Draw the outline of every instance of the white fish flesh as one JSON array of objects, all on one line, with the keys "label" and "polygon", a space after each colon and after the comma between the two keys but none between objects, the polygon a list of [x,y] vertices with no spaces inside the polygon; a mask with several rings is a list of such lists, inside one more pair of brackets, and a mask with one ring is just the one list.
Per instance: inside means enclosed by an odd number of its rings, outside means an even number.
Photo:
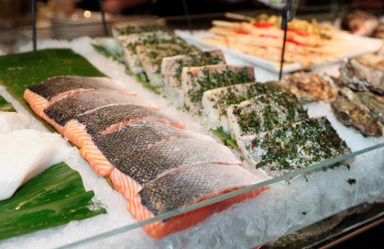
[{"label": "white fish flesh", "polygon": [[67,156],[70,150],[70,148],[61,137],[59,134],[50,133],[29,129],[23,129],[1,134],[0,135],[0,166],[1,170],[0,179],[0,201],[10,198],[16,191],[19,187],[38,174],[47,168],[64,160]]}]

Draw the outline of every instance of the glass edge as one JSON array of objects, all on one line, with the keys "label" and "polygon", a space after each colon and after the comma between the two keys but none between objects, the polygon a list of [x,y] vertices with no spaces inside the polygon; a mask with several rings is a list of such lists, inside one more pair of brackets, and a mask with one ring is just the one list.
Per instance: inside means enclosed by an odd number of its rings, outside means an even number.
[{"label": "glass edge", "polygon": [[157,215],[154,217],[118,228],[105,232],[80,240],[58,247],[56,247],[61,249],[72,248],[116,235],[125,232],[147,225],[154,222],[171,218],[175,216],[189,212],[206,206],[217,203],[242,194],[282,181],[287,180],[300,175],[322,169],[351,158],[384,147],[384,143],[380,143],[375,145],[335,158],[325,160],[308,167],[271,179],[252,185],[209,199],[191,205],[178,208],[169,212]]}]

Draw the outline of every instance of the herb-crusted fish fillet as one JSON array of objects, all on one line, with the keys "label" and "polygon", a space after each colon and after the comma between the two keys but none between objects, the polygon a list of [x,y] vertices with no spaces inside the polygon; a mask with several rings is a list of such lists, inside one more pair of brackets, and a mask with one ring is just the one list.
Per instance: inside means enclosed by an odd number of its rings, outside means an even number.
[{"label": "herb-crusted fish fillet", "polygon": [[370,91],[376,94],[384,96],[384,71],[379,69],[366,66],[361,64],[355,59],[350,59],[350,60],[342,62],[340,68],[341,81],[343,85],[348,87],[356,91]]},{"label": "herb-crusted fish fillet", "polygon": [[170,31],[168,27],[167,27],[162,24],[149,24],[147,25],[134,25],[114,26],[112,29],[112,34],[115,39],[118,39],[119,36],[121,36],[133,34],[137,34],[150,32],[163,31]]},{"label": "herb-crusted fish fillet", "polygon": [[[207,164],[192,165],[163,176],[145,186],[139,193],[140,200],[137,202],[131,201],[128,208],[135,218],[139,220],[147,219],[183,206],[187,206],[195,203],[257,183],[261,181],[258,177],[238,166],[213,164],[205,163]],[[171,233],[185,229],[194,225],[204,220],[216,212],[222,211],[231,205],[240,201],[257,196],[268,188],[260,188],[215,204],[210,205],[169,219],[169,220],[152,223],[144,227],[148,234],[159,239]]]},{"label": "herb-crusted fish fillet", "polygon": [[181,122],[167,116],[155,110],[143,106],[135,105],[114,105],[100,108],[85,114],[81,114],[74,119],[68,122],[65,127],[64,135],[66,138],[77,146],[81,148],[86,144],[93,144],[92,138],[110,133],[127,125],[142,121],[151,121],[163,123],[174,126],[181,129],[185,129],[185,125]]},{"label": "herb-crusted fish fillet", "polygon": [[282,175],[314,164],[331,158],[338,157],[350,152],[345,142],[339,137],[337,133],[326,118],[322,117],[317,119],[309,119],[274,129],[270,131],[258,134],[252,137],[246,137],[238,140],[238,145],[249,162],[257,168],[261,168],[267,171],[268,174],[274,177]]},{"label": "herb-crusted fish fillet", "polygon": [[133,156],[137,153],[159,143],[174,139],[178,139],[182,137],[187,138],[195,137],[203,139],[212,140],[210,137],[188,131],[184,131],[162,123],[154,122],[141,121],[126,126],[112,133],[93,138],[93,141],[83,143],[80,152],[83,157],[88,161],[97,174],[104,176],[108,176],[112,171],[114,167],[115,160],[122,157],[126,160],[133,160],[129,157]]},{"label": "herb-crusted fish fillet", "polygon": [[215,50],[211,51],[208,51],[191,53],[187,55],[180,55],[169,57],[163,58],[161,65],[161,73],[165,78],[165,84],[170,86],[168,88],[176,90],[181,89],[181,76],[183,67],[191,67],[212,65],[225,64],[225,59],[223,54],[221,50]]},{"label": "herb-crusted fish fillet", "polygon": [[349,127],[354,127],[363,134],[367,136],[371,136],[378,137],[382,136],[382,128],[378,122],[372,116],[369,111],[369,109],[364,106],[358,105],[350,101],[347,97],[343,96],[338,96],[338,98],[333,102],[331,104],[332,109],[337,119],[345,125]]},{"label": "herb-crusted fish fillet", "polygon": [[213,66],[193,67],[184,67],[182,73],[182,87],[184,99],[184,105],[192,111],[196,113],[200,113],[202,109],[201,101],[204,92],[208,90],[240,83],[245,83],[255,81],[254,70],[252,67],[240,66],[218,65],[211,65]]},{"label": "herb-crusted fish fillet", "polygon": [[136,46],[136,50],[142,66],[149,80],[151,85],[156,87],[164,85],[164,80],[161,74],[161,63],[163,58],[176,55],[181,55],[190,53],[199,50],[178,38],[173,40],[158,44],[140,45]]},{"label": "herb-crusted fish fillet", "polygon": [[245,83],[209,90],[204,92],[202,100],[202,105],[204,109],[204,114],[208,119],[208,123],[210,127],[214,129],[222,127],[225,132],[229,132],[229,127],[227,115],[227,110],[230,105],[239,103],[262,94],[270,94],[283,91],[279,82],[271,82],[263,83]]},{"label": "herb-crusted fish fillet", "polygon": [[91,110],[103,107],[112,105],[125,104],[133,104],[147,106],[152,108],[156,108],[155,105],[150,102],[142,100],[142,99],[124,94],[110,91],[112,92],[87,92],[82,94],[70,96],[56,102],[52,104],[49,104],[48,108],[44,109],[44,114],[43,118],[52,125],[63,135],[63,128],[69,120],[76,118],[79,115]]},{"label": "herb-crusted fish fillet", "polygon": [[229,129],[233,137],[237,139],[243,136],[252,135],[262,132],[271,130],[290,122],[296,122],[309,117],[306,112],[298,102],[295,96],[291,94],[282,92],[270,95],[260,95],[257,97],[242,102],[238,104],[231,105],[227,110],[227,114],[229,121]]},{"label": "herb-crusted fish fillet", "polygon": [[154,32],[148,32],[144,33],[134,34],[119,36],[118,40],[122,48],[122,52],[124,57],[125,62],[130,70],[135,74],[143,73],[143,69],[136,51],[136,46],[143,44],[159,44],[165,41],[169,41],[170,40],[175,39],[175,35],[171,32],[156,31]]},{"label": "herb-crusted fish fillet", "polygon": [[43,109],[47,107],[48,102],[53,103],[59,100],[68,96],[79,94],[89,91],[104,89],[109,90],[123,91],[124,89],[116,84],[116,82],[109,78],[105,77],[91,77],[69,76],[56,76],[47,79],[36,85],[26,89],[24,93],[24,97],[31,107],[37,114],[41,113]]}]

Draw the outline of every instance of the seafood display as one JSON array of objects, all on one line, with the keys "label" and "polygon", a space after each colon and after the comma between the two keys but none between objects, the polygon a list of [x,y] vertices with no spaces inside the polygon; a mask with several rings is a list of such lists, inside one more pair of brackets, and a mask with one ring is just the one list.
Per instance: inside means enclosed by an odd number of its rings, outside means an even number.
[{"label": "seafood display", "polygon": [[10,198],[20,186],[50,166],[58,163],[64,160],[69,152],[69,148],[58,134],[52,134],[29,129],[22,129],[0,134],[0,161],[2,165],[12,165],[12,167],[2,167],[2,173],[0,177],[0,200],[2,200]]},{"label": "seafood display", "polygon": [[261,168],[268,172],[269,175],[276,177],[311,165],[324,160],[344,155],[350,152],[345,142],[339,137],[337,133],[326,118],[322,117],[317,119],[308,119],[295,123],[290,124],[265,132],[252,136],[245,137],[238,140],[238,144],[241,149],[247,156],[247,160],[257,168]]},{"label": "seafood display", "polygon": [[[191,204],[259,182],[260,178],[241,168],[242,164],[228,148],[209,137],[187,130],[184,124],[159,112],[157,108],[151,103],[121,91],[111,90],[80,91],[77,95],[70,95],[48,104],[40,113],[41,117],[54,126],[60,133],[79,147],[81,155],[87,160],[96,173],[102,176],[109,177],[113,185],[129,201],[128,209],[137,220],[145,219],[169,211],[170,207],[175,208]],[[187,214],[145,226],[146,232],[155,238],[159,239],[171,233],[185,229],[200,222],[214,213],[222,210],[237,202],[254,197],[268,188],[261,188],[246,194],[232,198],[222,203],[213,206],[218,208],[206,207]],[[174,191],[159,192],[158,186],[167,186],[171,188],[178,185],[187,187]],[[160,196],[172,196],[173,200],[166,200],[163,204],[157,203]],[[169,207],[160,210],[153,209],[154,205],[164,205]],[[32,107],[35,103],[34,98],[26,99]]]},{"label": "seafood display", "polygon": [[296,72],[291,74],[285,75],[282,81],[288,84],[281,84],[285,89],[293,94],[304,103],[306,102],[319,101],[330,101],[336,98],[337,94],[333,87],[324,79],[320,75],[313,73],[300,72]]},{"label": "seafood display", "polygon": [[[141,61],[147,63],[150,57],[154,57],[158,64],[161,62],[161,75],[157,73],[157,77],[149,76],[151,84],[157,85],[161,81],[165,95],[171,98],[179,98],[176,103],[182,102],[189,112],[200,115],[204,113],[209,127],[226,143],[236,148],[236,143],[240,148],[244,148],[244,141],[273,130],[286,128],[295,123],[302,121],[307,124],[308,115],[301,104],[307,102],[323,100],[328,101],[334,100],[338,94],[331,84],[317,74],[301,72],[286,75],[282,82],[255,83],[254,69],[250,67],[225,65],[216,51],[188,53],[167,57],[165,52],[151,50],[154,44],[145,46],[136,44],[136,52],[141,51]],[[283,34],[278,29],[276,24],[279,20],[267,19],[248,23],[244,22],[240,23],[215,21],[216,26],[211,30],[216,36],[223,35],[228,42],[242,40],[243,44],[255,46],[255,50],[262,46],[268,46],[268,49],[276,48],[280,53],[281,43],[277,44],[277,39]],[[295,22],[295,27],[290,27],[288,34],[288,58],[298,59],[297,55],[302,56],[303,43],[309,52],[311,47],[317,54],[324,41],[321,37],[325,37],[328,31],[313,24],[311,30],[300,30],[300,26]],[[198,56],[201,56],[210,63],[199,65]],[[251,150],[241,149],[245,157],[250,157]],[[153,74],[153,70],[144,67],[147,76]],[[175,45],[161,42],[159,43],[168,47]],[[304,167],[316,162],[315,160],[307,160],[312,163],[300,166]],[[251,164],[255,167],[255,161],[250,160]],[[277,37],[264,37],[271,34]],[[286,132],[280,131],[280,133],[289,136]],[[212,56],[217,58],[211,62]],[[257,36],[263,39],[253,39]],[[333,153],[330,157],[339,155]],[[290,170],[295,170],[294,164]],[[335,139],[341,139],[336,135]],[[146,49],[139,49],[142,46]]]}]

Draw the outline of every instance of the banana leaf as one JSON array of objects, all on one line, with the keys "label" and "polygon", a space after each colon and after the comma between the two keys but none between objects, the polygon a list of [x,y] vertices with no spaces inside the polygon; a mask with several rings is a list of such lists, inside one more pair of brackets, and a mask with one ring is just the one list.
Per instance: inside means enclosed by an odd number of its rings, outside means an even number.
[{"label": "banana leaf", "polygon": [[[18,190],[12,198],[0,202],[0,239],[3,239],[67,223],[73,220],[80,220],[107,212],[102,208],[95,208],[92,199],[95,194],[91,191],[85,191],[80,175],[65,164],[61,163],[53,166],[31,180]],[[0,84],[6,87],[7,91],[12,95],[32,113],[39,119],[33,112],[23,97],[24,89],[36,84],[49,77],[61,75],[96,76],[104,76],[85,59],[69,49],[47,49],[39,51],[0,56]],[[0,100],[0,109],[3,105],[9,111],[9,103],[2,104],[5,100]]]},{"label": "banana leaf", "polygon": [[85,191],[81,177],[78,172],[73,170],[64,163],[60,163],[51,167],[35,177],[25,184],[16,192],[12,198],[0,202],[0,239],[4,239],[15,236],[28,233],[39,230],[56,226],[67,223],[73,220],[79,220],[106,213],[106,209],[93,205],[92,200],[94,195],[93,191]]},{"label": "banana leaf", "polygon": [[13,54],[0,56],[0,84],[6,87],[6,88],[20,103],[29,108],[29,107],[23,97],[24,90],[29,87],[39,83],[43,80],[50,77],[61,75],[94,76],[105,76],[89,63],[86,59],[69,49],[46,49],[41,51]]}]

